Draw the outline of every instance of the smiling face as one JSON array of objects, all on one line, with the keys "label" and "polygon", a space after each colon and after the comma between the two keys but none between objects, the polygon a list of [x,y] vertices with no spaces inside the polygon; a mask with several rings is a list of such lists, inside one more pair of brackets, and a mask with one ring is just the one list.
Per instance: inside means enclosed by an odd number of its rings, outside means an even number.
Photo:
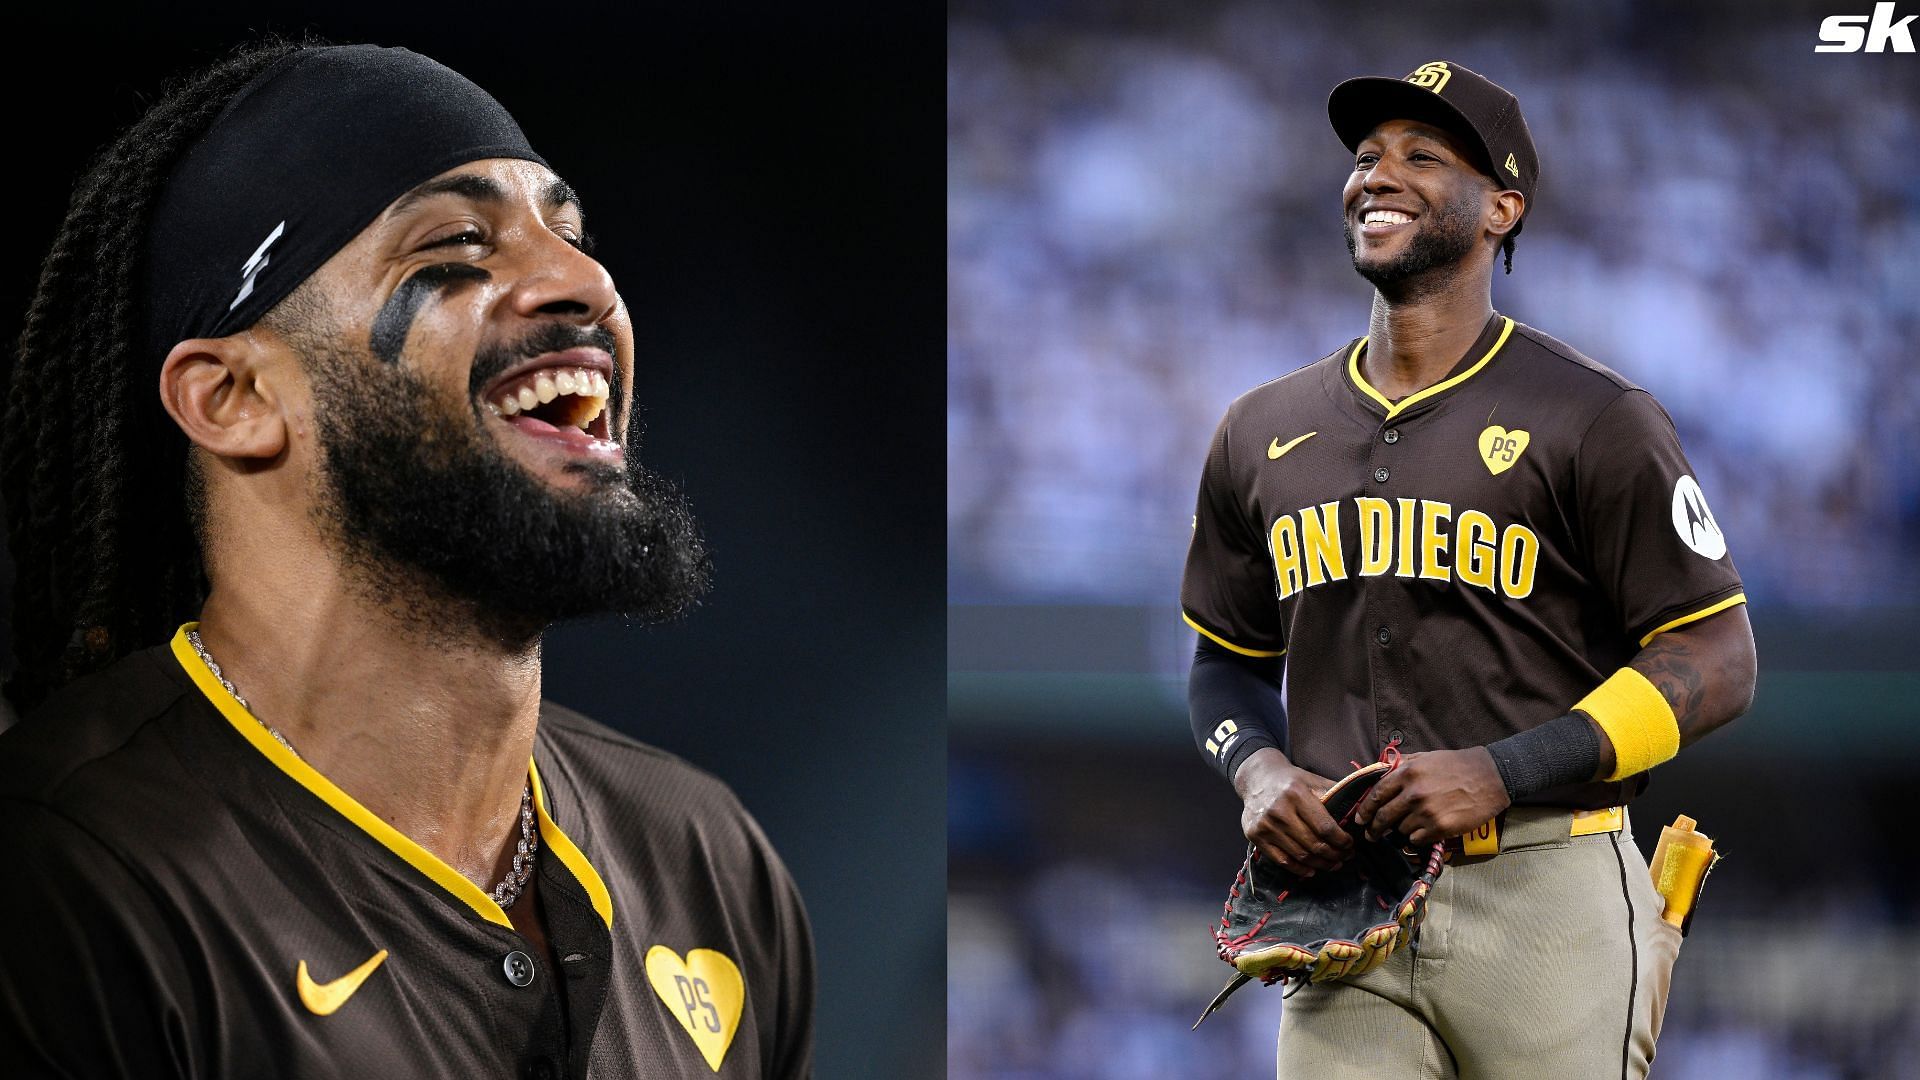
[{"label": "smiling face", "polygon": [[680,495],[627,457],[634,350],[630,321],[605,269],[587,254],[582,210],[570,187],[537,163],[499,159],[460,165],[403,195],[266,319],[263,326],[284,343],[310,385],[314,444],[309,509],[362,585],[381,598],[420,594],[467,604],[493,634],[523,637],[560,618],[608,611],[657,618],[681,611],[704,590],[706,559]]},{"label": "smiling face", "polygon": [[1440,128],[1406,119],[1381,122],[1356,148],[1355,166],[1342,190],[1346,239],[1356,269],[1385,294],[1400,298],[1445,286],[1477,253],[1490,269],[1494,248],[1516,220],[1523,202],[1518,192],[1504,191],[1475,164],[1474,152],[1466,143]]},{"label": "smiling face", "polygon": [[364,322],[370,356],[392,367],[410,367],[434,382],[463,381],[476,412],[503,451],[555,485],[573,487],[610,480],[621,462],[632,373],[632,327],[606,270],[588,254],[583,209],[572,188],[538,163],[501,159],[466,164],[425,182],[392,203],[380,218],[316,274],[314,281],[348,334]]}]

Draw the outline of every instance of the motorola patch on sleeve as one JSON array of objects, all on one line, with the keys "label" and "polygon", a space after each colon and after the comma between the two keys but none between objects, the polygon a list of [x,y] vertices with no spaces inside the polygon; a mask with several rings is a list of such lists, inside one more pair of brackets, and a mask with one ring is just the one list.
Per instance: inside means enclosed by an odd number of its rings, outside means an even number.
[{"label": "motorola patch on sleeve", "polygon": [[1718,560],[1726,554],[1727,547],[1724,535],[1708,508],[1704,494],[1696,480],[1691,475],[1682,475],[1676,484],[1672,501],[1672,517],[1677,534],[1690,549],[1707,559]]}]

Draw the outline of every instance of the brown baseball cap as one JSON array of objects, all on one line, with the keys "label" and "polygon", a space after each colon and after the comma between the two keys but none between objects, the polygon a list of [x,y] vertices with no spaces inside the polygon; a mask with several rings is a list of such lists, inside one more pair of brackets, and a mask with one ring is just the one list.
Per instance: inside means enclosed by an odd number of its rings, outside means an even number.
[{"label": "brown baseball cap", "polygon": [[1526,213],[1530,213],[1539,171],[1537,152],[1515,95],[1468,68],[1449,61],[1435,60],[1421,65],[1403,79],[1363,77],[1346,80],[1333,89],[1328,102],[1329,117],[1336,132],[1350,152],[1380,123],[1394,118],[1433,124],[1466,137],[1485,154],[1480,166],[1503,187],[1521,192],[1526,200]]}]

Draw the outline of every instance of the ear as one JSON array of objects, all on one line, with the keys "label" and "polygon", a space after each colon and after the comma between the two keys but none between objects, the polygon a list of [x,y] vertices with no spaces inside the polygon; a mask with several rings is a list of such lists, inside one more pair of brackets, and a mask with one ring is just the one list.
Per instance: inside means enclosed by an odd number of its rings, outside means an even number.
[{"label": "ear", "polygon": [[160,374],[159,387],[164,407],[193,443],[218,456],[228,458],[272,458],[285,451],[288,439],[282,400],[261,370],[260,344],[254,336],[245,332],[220,339],[195,338],[180,342],[167,355]]},{"label": "ear", "polygon": [[1525,196],[1514,190],[1501,190],[1493,194],[1493,206],[1488,225],[1488,232],[1498,238],[1504,238],[1519,222],[1525,211]]}]

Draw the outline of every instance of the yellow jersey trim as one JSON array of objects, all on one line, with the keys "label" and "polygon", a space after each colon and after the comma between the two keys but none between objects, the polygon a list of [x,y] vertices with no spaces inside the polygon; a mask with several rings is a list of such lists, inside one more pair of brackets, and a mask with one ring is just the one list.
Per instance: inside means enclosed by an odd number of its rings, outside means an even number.
[{"label": "yellow jersey trim", "polygon": [[1507,341],[1515,325],[1513,318],[1503,316],[1503,326],[1496,340],[1487,352],[1466,371],[1406,396],[1397,403],[1391,402],[1364,379],[1360,372],[1359,359],[1370,338],[1364,336],[1351,350],[1348,363],[1349,375],[1356,386],[1386,410],[1386,418],[1390,419],[1415,404],[1461,383],[1475,375],[1497,354]]},{"label": "yellow jersey trim", "polygon": [[1246,648],[1228,641],[1199,624],[1190,616],[1183,612],[1182,617],[1184,622],[1193,629],[1210,640],[1236,653],[1250,657],[1269,658],[1284,656],[1286,650],[1272,651]]},{"label": "yellow jersey trim", "polygon": [[1605,732],[1614,750],[1615,768],[1604,780],[1614,782],[1641,773],[1675,757],[1680,749],[1680,734],[1676,715],[1662,693],[1644,675],[1630,667],[1622,667],[1573,707],[1588,716]]},{"label": "yellow jersey trim", "polygon": [[[490,923],[513,930],[512,921],[489,894],[422,846],[388,824],[272,737],[266,726],[224,688],[187,641],[187,632],[198,628],[198,622],[182,623],[170,643],[173,654],[189,677],[241,737],[291,778]],[[531,757],[528,774],[533,788],[542,840],[584,885],[595,906],[611,929],[611,903],[603,882],[579,850],[550,817]]]},{"label": "yellow jersey trim", "polygon": [[586,891],[596,912],[600,915],[609,930],[613,929],[613,910],[610,895],[603,881],[585,856],[550,816],[536,767],[530,760],[529,768],[541,835],[549,850],[570,870]]},{"label": "yellow jersey trim", "polygon": [[1660,634],[1702,619],[1737,605],[1746,603],[1744,592],[1740,592],[1692,613],[1681,616],[1659,626],[1640,639],[1639,646],[1644,647]]}]

